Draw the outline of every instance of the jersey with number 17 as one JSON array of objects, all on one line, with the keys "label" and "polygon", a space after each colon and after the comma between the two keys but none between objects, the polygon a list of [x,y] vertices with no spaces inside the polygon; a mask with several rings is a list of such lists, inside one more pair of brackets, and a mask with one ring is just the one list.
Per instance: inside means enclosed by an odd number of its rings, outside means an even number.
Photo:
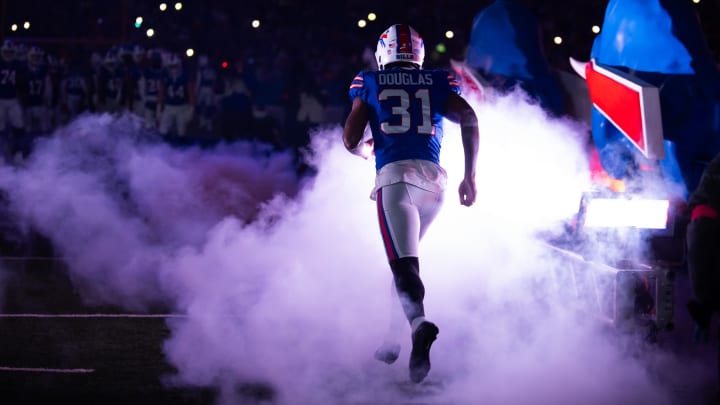
[{"label": "jersey with number 17", "polygon": [[362,71],[352,80],[349,91],[350,99],[353,100],[358,97],[371,108],[369,123],[373,137],[377,171],[389,162],[410,159],[428,160],[438,164],[443,133],[442,122],[447,113],[446,108],[451,91],[460,94],[460,85],[453,74],[445,70],[432,70],[393,68],[380,71]]}]

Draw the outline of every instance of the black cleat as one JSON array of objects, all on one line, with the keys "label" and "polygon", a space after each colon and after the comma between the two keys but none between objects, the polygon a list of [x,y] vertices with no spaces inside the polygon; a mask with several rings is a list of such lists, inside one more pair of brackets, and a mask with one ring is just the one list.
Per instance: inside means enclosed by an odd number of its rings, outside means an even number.
[{"label": "black cleat", "polygon": [[383,343],[381,347],[376,350],[374,354],[374,358],[387,364],[392,364],[398,359],[401,347],[400,348],[400,344],[394,343]]},{"label": "black cleat", "polygon": [[439,330],[436,325],[427,321],[423,321],[412,335],[412,349],[409,363],[410,379],[415,383],[419,383],[425,379],[431,368],[429,354],[432,343],[436,340]]}]

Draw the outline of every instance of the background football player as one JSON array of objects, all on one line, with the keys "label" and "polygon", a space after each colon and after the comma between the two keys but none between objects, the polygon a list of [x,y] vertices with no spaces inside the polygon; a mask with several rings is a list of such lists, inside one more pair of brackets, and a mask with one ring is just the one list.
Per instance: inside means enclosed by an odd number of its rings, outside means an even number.
[{"label": "background football player", "polygon": [[111,49],[107,52],[98,75],[98,89],[97,96],[98,101],[97,108],[98,112],[116,113],[120,111],[121,107],[121,102],[123,94],[124,72],[116,51]]},{"label": "background football player", "polygon": [[216,69],[210,65],[209,60],[207,55],[200,55],[198,58],[198,67],[195,81],[196,85],[197,105],[196,111],[199,129],[210,133],[213,129],[213,124],[214,116],[217,110],[218,100],[217,101],[216,90],[218,83],[218,75]]},{"label": "background football player", "polygon": [[13,42],[9,40],[5,40],[0,48],[0,134],[4,134],[4,147],[6,154],[10,157],[15,155],[16,149],[24,133],[25,124],[23,112],[20,101],[20,96],[21,84],[26,74],[25,67],[16,58],[16,48]]},{"label": "background football player", "polygon": [[51,113],[50,109],[52,93],[52,85],[47,66],[44,62],[45,53],[39,48],[34,46],[29,49],[27,57],[28,61],[27,95],[25,105],[26,130],[31,134],[47,134],[51,128]]},{"label": "background football player", "polygon": [[160,113],[159,131],[163,136],[167,136],[174,129],[175,133],[181,137],[185,135],[189,124],[193,116],[194,110],[194,86],[192,81],[187,73],[183,68],[182,63],[178,55],[174,54],[170,56],[167,65],[167,71],[162,83],[158,98],[158,106]]},{"label": "background football player", "polygon": [[145,121],[145,127],[148,129],[158,129],[159,120],[158,97],[165,75],[163,68],[162,57],[160,51],[153,49],[148,52],[148,62],[146,67],[142,70],[142,74],[139,80],[139,87],[140,97],[142,101],[143,109],[143,114]]}]

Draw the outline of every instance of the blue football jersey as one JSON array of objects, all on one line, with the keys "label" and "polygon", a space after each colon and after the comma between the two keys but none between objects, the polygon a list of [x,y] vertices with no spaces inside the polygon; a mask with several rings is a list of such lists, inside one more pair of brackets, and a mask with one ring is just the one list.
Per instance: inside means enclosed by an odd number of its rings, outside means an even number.
[{"label": "blue football jersey", "polygon": [[159,69],[148,68],[143,72],[144,82],[144,87],[145,107],[154,110],[156,106],[159,89],[165,78],[163,70]]},{"label": "blue football jersey", "polygon": [[75,68],[71,68],[68,73],[63,80],[63,84],[65,89],[66,94],[77,97],[82,97],[86,96],[86,89],[85,78],[83,74],[79,69]]},{"label": "blue football jersey", "polygon": [[426,70],[393,68],[380,71],[369,71],[361,72],[352,80],[349,91],[350,99],[358,97],[370,107],[371,111],[369,122],[373,136],[377,171],[389,162],[408,159],[419,159],[428,160],[439,164],[439,157],[443,133],[442,122],[447,112],[446,107],[451,91],[460,94],[459,84],[453,74],[445,70]]},{"label": "blue football jersey", "polygon": [[179,75],[174,77],[167,73],[164,80],[165,88],[165,105],[181,105],[189,103],[189,96],[187,93],[187,86],[189,82],[189,76],[183,72]]},{"label": "blue football jersey", "polygon": [[117,97],[121,94],[122,89],[124,74],[123,70],[121,68],[117,68],[113,70],[110,70],[103,68],[100,73],[99,80],[100,85],[104,91],[106,99],[112,99]]},{"label": "blue football jersey", "polygon": [[215,70],[211,67],[207,66],[208,67],[203,67],[198,70],[199,87],[207,87],[214,88],[216,84],[217,78],[217,74]]},{"label": "blue football jersey", "polygon": [[20,82],[24,74],[26,74],[23,66],[18,61],[6,61],[0,57],[0,98],[5,99],[10,99],[17,98],[18,83]]},{"label": "blue football jersey", "polygon": [[28,83],[27,106],[38,106],[43,105],[45,101],[44,99],[46,91],[46,81],[48,73],[44,67],[41,67],[29,70]]}]

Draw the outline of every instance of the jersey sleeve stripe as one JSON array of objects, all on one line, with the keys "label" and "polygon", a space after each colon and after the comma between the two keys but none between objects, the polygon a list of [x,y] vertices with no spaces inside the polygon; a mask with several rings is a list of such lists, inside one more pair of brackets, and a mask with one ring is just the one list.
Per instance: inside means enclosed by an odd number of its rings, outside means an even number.
[{"label": "jersey sleeve stripe", "polygon": [[362,88],[364,83],[364,77],[360,74],[355,76],[351,83],[350,89],[358,88]]}]

